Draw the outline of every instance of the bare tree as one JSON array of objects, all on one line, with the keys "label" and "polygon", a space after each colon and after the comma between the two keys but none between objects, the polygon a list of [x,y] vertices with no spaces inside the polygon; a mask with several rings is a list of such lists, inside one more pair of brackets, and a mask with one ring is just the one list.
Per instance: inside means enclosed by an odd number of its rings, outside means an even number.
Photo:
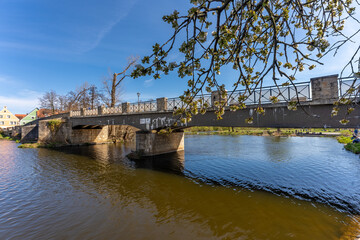
[{"label": "bare tree", "polygon": [[90,106],[92,109],[101,104],[101,101],[103,98],[101,93],[95,85],[91,85],[88,91],[88,95],[89,101]]},{"label": "bare tree", "polygon": [[84,84],[79,87],[74,91],[70,91],[67,95],[68,103],[67,102],[67,107],[68,111],[69,111],[85,107],[85,108],[89,106],[88,103],[87,97],[86,96],[89,89],[89,86],[87,82],[84,83]]},{"label": "bare tree", "polygon": [[52,112],[53,114],[58,108],[58,104],[59,104],[58,100],[58,96],[56,92],[54,90],[50,90],[50,91],[45,93],[42,97],[39,98],[40,104],[41,107],[43,108],[50,109]]},{"label": "bare tree", "polygon": [[118,103],[119,99],[121,84],[121,83],[125,78],[130,76],[129,72],[130,73],[137,62],[138,61],[138,57],[136,57],[132,56],[128,58],[128,61],[125,67],[121,72],[112,74],[111,78],[108,78],[103,81],[105,95],[103,96],[104,102],[108,107],[113,107]]},{"label": "bare tree", "polygon": [[66,95],[58,95],[58,107],[61,112],[66,111],[67,109],[68,97],[67,99]]}]

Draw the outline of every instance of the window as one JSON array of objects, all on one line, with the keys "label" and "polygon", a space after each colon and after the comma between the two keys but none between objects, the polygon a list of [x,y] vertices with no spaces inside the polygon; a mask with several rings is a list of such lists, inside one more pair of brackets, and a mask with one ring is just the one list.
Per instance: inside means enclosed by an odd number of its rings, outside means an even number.
[{"label": "window", "polygon": [[33,115],[31,118],[34,119]]},{"label": "window", "polygon": [[0,115],[0,118],[3,118],[3,115]]},{"label": "window", "polygon": [[0,125],[4,125],[5,124],[4,121],[0,121]]},{"label": "window", "polygon": [[11,118],[11,116],[9,115],[7,115],[7,118]]}]

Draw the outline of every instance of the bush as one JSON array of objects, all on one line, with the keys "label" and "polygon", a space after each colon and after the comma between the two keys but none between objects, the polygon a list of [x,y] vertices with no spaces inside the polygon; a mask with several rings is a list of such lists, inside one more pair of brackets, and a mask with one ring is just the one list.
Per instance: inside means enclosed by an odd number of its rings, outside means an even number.
[{"label": "bush", "polygon": [[349,144],[345,145],[345,149],[352,152],[356,154],[359,154],[360,152],[360,143],[347,143]]},{"label": "bush", "polygon": [[56,133],[59,129],[62,123],[62,121],[58,119],[52,119],[54,120],[49,120],[47,124],[48,124],[49,127],[51,132],[54,133]]},{"label": "bush", "polygon": [[352,143],[351,137],[340,136],[336,138],[339,143],[345,144]]}]

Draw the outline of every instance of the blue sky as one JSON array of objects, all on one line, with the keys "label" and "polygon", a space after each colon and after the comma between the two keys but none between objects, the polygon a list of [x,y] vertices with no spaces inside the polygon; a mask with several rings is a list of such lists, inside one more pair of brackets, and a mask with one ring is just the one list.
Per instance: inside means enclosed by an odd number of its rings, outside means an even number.
[{"label": "blue sky", "polygon": [[[108,76],[109,71],[119,71],[126,64],[128,56],[134,55],[141,57],[150,53],[155,42],[163,42],[172,33],[169,25],[162,22],[162,16],[170,13],[175,9],[184,12],[189,6],[188,0],[91,0],[84,1],[74,0],[62,0],[58,1],[42,0],[0,0],[0,107],[6,105],[14,113],[25,113],[29,112],[38,105],[38,98],[45,92],[53,89],[62,95],[86,82],[100,86],[104,77]],[[143,100],[165,96],[170,97],[175,97],[180,95],[186,87],[186,80],[177,78],[175,73],[155,81],[151,77],[136,79],[128,79],[123,83],[124,93],[121,99],[132,102],[137,100],[136,92],[140,92]],[[324,66],[298,76],[303,81],[307,81],[311,77],[339,73],[353,51],[355,47],[348,46],[341,51],[339,57],[326,59]],[[231,82],[232,75],[226,73],[222,76]],[[356,26],[351,24],[348,27],[349,31]]]}]

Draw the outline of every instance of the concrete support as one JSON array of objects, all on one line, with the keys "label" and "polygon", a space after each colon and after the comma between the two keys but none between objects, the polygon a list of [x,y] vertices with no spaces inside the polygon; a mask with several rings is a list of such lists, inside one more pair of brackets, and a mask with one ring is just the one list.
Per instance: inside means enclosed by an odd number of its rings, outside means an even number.
[{"label": "concrete support", "polygon": [[129,113],[130,111],[130,103],[128,102],[124,102],[126,103],[122,103],[122,113]]},{"label": "concrete support", "polygon": [[167,111],[167,98],[165,97],[163,98],[159,98],[155,99],[157,100],[157,111]]},{"label": "concrete support", "polygon": [[311,78],[312,96],[312,100],[314,103],[321,104],[331,104],[338,99],[338,75],[329,75],[331,76],[326,76],[314,78]]},{"label": "concrete support", "polygon": [[150,156],[179,151],[184,150],[184,132],[175,132],[167,134],[152,133],[148,132],[144,132],[138,131],[140,132],[136,132],[136,151],[140,153],[144,156]]},{"label": "concrete support", "polygon": [[72,144],[98,144],[105,143],[109,141],[109,126],[103,126],[102,128],[90,129],[72,129],[70,137],[71,137],[70,142]]},{"label": "concrete support", "polygon": [[214,107],[215,107],[215,102],[223,101],[227,101],[227,98],[222,98],[220,93],[219,91],[215,91],[211,93],[211,106]]}]

